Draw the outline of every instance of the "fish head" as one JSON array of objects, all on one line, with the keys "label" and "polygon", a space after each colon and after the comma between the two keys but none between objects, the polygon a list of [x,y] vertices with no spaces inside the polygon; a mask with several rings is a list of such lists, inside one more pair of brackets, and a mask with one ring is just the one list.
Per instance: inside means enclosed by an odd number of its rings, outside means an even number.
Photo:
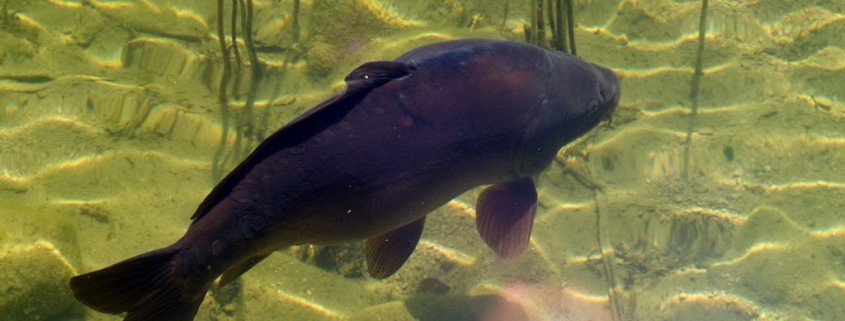
[{"label": "fish head", "polygon": [[619,79],[613,71],[608,68],[587,62],[580,58],[565,53],[555,52],[549,54],[551,63],[546,92],[545,122],[557,130],[557,137],[556,146],[560,147],[588,132],[603,121],[609,121],[619,102],[621,89]]},{"label": "fish head", "polygon": [[561,52],[546,51],[544,62],[541,68],[544,87],[541,91],[542,96],[538,105],[532,106],[527,113],[528,123],[519,144],[521,152],[517,153],[516,172],[520,175],[535,173],[544,169],[557,154],[560,148],[590,131],[603,121],[609,121],[620,99],[620,81],[612,70],[586,61],[576,56]]},{"label": "fish head", "polygon": [[597,107],[595,112],[600,114],[602,116],[601,120],[605,120],[612,124],[612,116],[618,105],[620,97],[620,83],[618,78],[613,71],[605,67],[594,64],[590,64],[599,72],[597,76],[599,92],[597,99]]}]

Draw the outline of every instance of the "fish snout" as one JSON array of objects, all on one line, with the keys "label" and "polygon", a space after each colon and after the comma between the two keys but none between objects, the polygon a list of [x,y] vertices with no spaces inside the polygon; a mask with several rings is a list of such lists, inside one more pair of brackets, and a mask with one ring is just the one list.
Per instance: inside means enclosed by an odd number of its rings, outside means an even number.
[{"label": "fish snout", "polygon": [[612,120],[612,115],[615,111],[618,105],[620,98],[621,88],[619,79],[613,71],[605,67],[593,64],[593,65],[599,72],[600,94],[605,113],[602,120],[606,120],[610,123]]}]

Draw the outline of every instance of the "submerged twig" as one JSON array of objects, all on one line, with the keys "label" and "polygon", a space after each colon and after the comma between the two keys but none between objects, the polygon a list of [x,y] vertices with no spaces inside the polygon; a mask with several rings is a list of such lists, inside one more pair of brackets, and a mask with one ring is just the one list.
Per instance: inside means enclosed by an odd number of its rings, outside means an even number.
[{"label": "submerged twig", "polygon": [[596,240],[600,256],[602,260],[605,277],[608,288],[608,298],[611,311],[611,319],[614,321],[623,321],[622,313],[616,291],[617,289],[615,271],[613,264],[615,257],[615,253],[609,249],[605,251],[605,240],[602,236],[603,227],[602,222],[602,213],[600,205],[598,189],[592,189],[595,211],[595,218]]},{"label": "submerged twig", "polygon": [[596,190],[600,192],[604,192],[604,188],[602,185],[586,175],[578,171],[572,169],[568,167],[563,163],[560,163],[564,165],[564,172],[570,175],[580,184],[586,188],[593,190]]},{"label": "submerged twig", "polygon": [[690,177],[690,156],[692,135],[694,131],[699,105],[700,85],[703,74],[703,56],[705,45],[707,8],[708,6],[708,0],[703,0],[701,9],[699,25],[699,32],[697,46],[695,65],[695,71],[691,81],[691,90],[690,94],[691,106],[690,114],[684,146],[684,158],[682,174],[684,181],[689,181]]},{"label": "submerged twig", "polygon": [[[600,195],[604,194],[604,187],[592,177],[592,171],[589,164],[589,156],[585,154],[584,159],[585,168],[572,168],[566,164],[563,160],[556,158],[555,161],[559,163],[563,168],[564,173],[572,176],[575,181],[591,192],[593,197],[595,221],[594,223],[595,233],[595,240],[598,251],[602,261],[602,266],[608,291],[609,306],[611,311],[611,320],[616,321],[623,321],[622,313],[616,291],[617,289],[615,271],[613,264],[615,260],[615,254],[607,244],[607,239],[603,237],[606,227],[603,219],[604,213],[601,206]],[[593,140],[591,135],[587,140]]]}]

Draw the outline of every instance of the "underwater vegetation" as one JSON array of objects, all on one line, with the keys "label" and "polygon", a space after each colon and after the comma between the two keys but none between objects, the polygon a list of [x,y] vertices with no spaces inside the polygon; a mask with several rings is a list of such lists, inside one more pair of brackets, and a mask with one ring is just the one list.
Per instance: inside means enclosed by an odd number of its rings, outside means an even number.
[{"label": "underwater vegetation", "polygon": [[[247,15],[247,1],[220,2],[66,0],[58,1],[0,1],[0,243],[0,320],[119,320],[87,311],[72,299],[67,279],[167,243],[183,234],[188,216],[216,182],[271,132],[343,87],[343,76],[365,61],[391,59],[414,47],[450,39],[478,37],[528,41],[539,31],[538,9],[542,3],[543,47],[566,52],[575,38],[578,55],[618,72],[624,92],[611,127],[601,126],[559,153],[547,172],[538,178],[538,211],[528,249],[515,261],[499,261],[474,232],[476,189],[462,195],[430,215],[417,250],[396,274],[380,282],[367,278],[360,243],[344,247],[297,246],[273,255],[230,286],[211,290],[196,320],[376,320],[388,315],[394,320],[485,319],[497,315],[513,320],[698,320],[704,315],[721,320],[839,319],[845,294],[845,231],[841,208],[845,207],[845,147],[843,89],[845,62],[845,3],[839,0],[696,1],[588,0],[562,1],[362,0],[252,1],[252,15]],[[225,103],[221,103],[221,79],[227,74]],[[251,62],[246,34],[250,34],[256,62]],[[261,78],[252,82],[255,67]]]},{"label": "underwater vegetation", "polygon": [[[574,9],[572,0],[549,0],[545,1],[545,7],[543,0],[532,0],[529,9],[530,25],[525,25],[524,28],[525,41],[541,47],[554,49],[576,55]],[[548,19],[548,29],[550,30],[551,40],[546,35],[546,24],[545,19]],[[506,17],[509,6],[506,2]]]}]

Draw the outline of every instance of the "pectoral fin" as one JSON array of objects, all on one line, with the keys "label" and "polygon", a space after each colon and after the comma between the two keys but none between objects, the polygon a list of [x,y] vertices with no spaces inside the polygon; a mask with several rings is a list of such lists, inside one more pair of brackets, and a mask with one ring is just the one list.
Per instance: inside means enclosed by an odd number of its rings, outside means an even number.
[{"label": "pectoral fin", "polygon": [[488,186],[478,198],[476,209],[476,226],[483,240],[500,257],[504,259],[516,258],[528,245],[530,235],[536,210],[537,195],[534,182],[529,178]]},{"label": "pectoral fin", "polygon": [[221,287],[226,285],[253,267],[264,259],[270,255],[260,255],[251,257],[231,267],[224,272],[221,277],[218,283],[218,286]]},{"label": "pectoral fin", "polygon": [[397,271],[404,263],[413,252],[420,238],[424,225],[425,217],[394,230],[374,238],[367,240],[366,247],[366,258],[370,276],[376,279],[383,279],[388,277]]}]

